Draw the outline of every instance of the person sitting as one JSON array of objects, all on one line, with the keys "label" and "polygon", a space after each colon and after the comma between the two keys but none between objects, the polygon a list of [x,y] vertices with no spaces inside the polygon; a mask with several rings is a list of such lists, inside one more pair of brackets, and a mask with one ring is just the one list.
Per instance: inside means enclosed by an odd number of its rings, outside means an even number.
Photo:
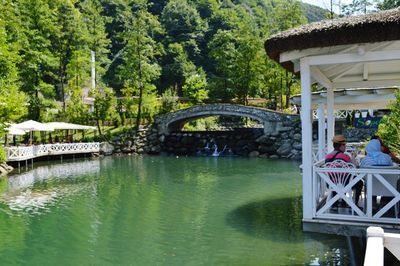
[{"label": "person sitting", "polygon": [[[325,156],[325,163],[332,162],[336,160],[341,160],[345,162],[353,163],[357,166],[356,158],[356,154],[354,153],[351,154],[351,157],[345,153],[346,149],[346,140],[344,136],[342,135],[336,135],[332,140],[334,149],[333,151]],[[363,187],[363,181],[360,180],[351,188],[355,190],[355,204],[357,205],[358,202],[360,198],[362,189]],[[345,183],[347,183],[351,180],[349,180]]]},{"label": "person sitting", "polygon": [[384,144],[382,139],[379,136],[375,135],[370,139],[378,139],[380,141],[381,147],[381,151],[386,154],[387,154],[391,157],[392,161],[398,164],[400,164],[400,160],[396,155],[392,153],[388,147]]},{"label": "person sitting", "polygon": [[375,166],[389,166],[393,165],[392,160],[392,158],[387,154],[383,152],[382,153],[381,145],[380,141],[377,139],[371,139],[371,140],[366,147],[366,155],[362,161],[361,162],[361,167]]}]

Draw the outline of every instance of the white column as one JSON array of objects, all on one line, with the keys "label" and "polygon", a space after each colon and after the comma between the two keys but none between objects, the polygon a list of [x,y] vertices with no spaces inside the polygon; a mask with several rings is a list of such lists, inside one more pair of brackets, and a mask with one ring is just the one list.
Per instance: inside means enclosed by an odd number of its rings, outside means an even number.
[{"label": "white column", "polygon": [[335,126],[334,107],[334,93],[333,88],[327,88],[327,143],[328,153],[332,151],[333,149],[333,145],[332,140],[334,136]]},{"label": "white column", "polygon": [[325,127],[326,123],[325,122],[325,105],[322,103],[321,102],[318,106],[317,112],[318,120],[318,160],[323,160],[325,156],[325,150],[326,140]]},{"label": "white column", "polygon": [[96,85],[96,81],[95,64],[95,52],[93,51],[91,51],[91,77],[92,89],[95,89]]},{"label": "white column", "polygon": [[364,266],[383,266],[384,264],[384,230],[380,227],[368,227],[367,232],[367,244],[364,262]]},{"label": "white column", "polygon": [[310,67],[308,62],[308,58],[303,58],[300,60],[301,82],[301,102],[302,107],[301,114],[302,136],[302,154],[303,196],[303,219],[312,219],[313,213],[312,214],[313,195],[312,190],[313,186],[312,181],[313,170],[312,147],[312,117],[311,94],[311,84]]}]

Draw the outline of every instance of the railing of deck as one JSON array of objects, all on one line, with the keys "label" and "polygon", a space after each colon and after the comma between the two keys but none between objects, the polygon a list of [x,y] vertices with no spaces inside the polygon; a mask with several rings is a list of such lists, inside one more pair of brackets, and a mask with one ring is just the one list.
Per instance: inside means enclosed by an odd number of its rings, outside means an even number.
[{"label": "railing of deck", "polygon": [[42,156],[51,155],[76,154],[83,153],[100,152],[100,143],[96,142],[92,142],[90,143],[69,143],[49,144],[37,145],[22,147],[18,146],[5,148],[7,157],[7,161],[19,161],[26,160]]},{"label": "railing of deck", "polygon": [[[400,194],[398,190],[399,184],[400,168],[376,168],[372,169],[368,168],[354,168],[350,169],[330,168],[323,167],[325,162],[321,161],[313,165],[313,214],[314,218],[337,220],[344,220],[366,222],[373,222],[399,224],[400,222],[399,216]],[[342,185],[338,185],[332,182],[329,176],[333,173],[347,174],[351,177],[349,183]],[[363,191],[358,206],[354,201],[352,187],[361,179],[364,183]],[[336,206],[340,202],[343,207]],[[386,204],[382,197],[388,200]],[[382,201],[378,204],[378,200]]]},{"label": "railing of deck", "polygon": [[367,244],[365,257],[364,262],[364,266],[384,266],[384,248],[386,248],[400,261],[400,234],[389,233],[385,233],[381,227],[369,227],[367,230]]}]

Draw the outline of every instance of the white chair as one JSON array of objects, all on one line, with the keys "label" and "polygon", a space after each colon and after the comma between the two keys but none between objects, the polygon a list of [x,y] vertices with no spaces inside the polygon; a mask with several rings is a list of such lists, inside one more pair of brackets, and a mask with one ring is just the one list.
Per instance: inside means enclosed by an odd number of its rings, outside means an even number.
[{"label": "white chair", "polygon": [[355,205],[355,193],[352,193],[352,188],[348,187],[348,185],[353,179],[355,175],[354,173],[348,173],[346,170],[355,169],[356,167],[353,163],[347,162],[338,159],[331,162],[326,163],[321,167],[326,168],[337,168],[344,169],[344,172],[330,172],[328,169],[326,173],[330,180],[326,180],[328,192],[326,200],[327,204],[337,193],[338,195],[337,199],[334,202],[328,203],[334,205],[333,204],[338,201],[341,202],[342,200],[346,201],[350,205],[352,205],[348,200],[352,201]]}]

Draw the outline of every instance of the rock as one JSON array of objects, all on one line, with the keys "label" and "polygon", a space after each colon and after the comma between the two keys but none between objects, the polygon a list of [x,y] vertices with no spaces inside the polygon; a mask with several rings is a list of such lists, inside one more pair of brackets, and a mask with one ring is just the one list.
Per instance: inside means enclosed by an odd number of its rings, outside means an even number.
[{"label": "rock", "polygon": [[258,148],[258,150],[262,153],[266,153],[271,154],[276,152],[276,148],[272,146],[263,145],[259,145]]},{"label": "rock", "polygon": [[277,155],[272,155],[268,158],[275,159],[279,159],[279,156]]},{"label": "rock", "polygon": [[281,156],[286,156],[290,154],[292,148],[290,144],[289,143],[285,143],[281,145],[277,151],[277,153]]},{"label": "rock", "polygon": [[302,137],[301,134],[297,133],[296,132],[293,136],[293,139],[296,141],[301,141]]},{"label": "rock", "polygon": [[161,146],[158,145],[156,146],[151,147],[151,152],[156,153],[162,152],[161,151]]},{"label": "rock", "polygon": [[292,146],[294,149],[298,150],[302,150],[302,143],[299,142],[295,142]]},{"label": "rock", "polygon": [[161,135],[158,139],[161,143],[164,143],[165,139],[165,135]]},{"label": "rock", "polygon": [[265,153],[266,154],[261,154],[257,157],[262,158],[269,158],[269,155]]},{"label": "rock", "polygon": [[277,130],[281,133],[282,132],[285,132],[293,130],[293,127],[281,127]]},{"label": "rock", "polygon": [[114,146],[111,144],[107,142],[102,142],[100,145],[100,152],[105,155],[109,155],[113,154],[114,150]]},{"label": "rock", "polygon": [[257,157],[258,157],[260,153],[257,151],[252,151],[247,155],[252,158]]},{"label": "rock", "polygon": [[4,166],[0,165],[0,176],[3,176],[8,174],[8,171],[4,168],[2,167]]}]

